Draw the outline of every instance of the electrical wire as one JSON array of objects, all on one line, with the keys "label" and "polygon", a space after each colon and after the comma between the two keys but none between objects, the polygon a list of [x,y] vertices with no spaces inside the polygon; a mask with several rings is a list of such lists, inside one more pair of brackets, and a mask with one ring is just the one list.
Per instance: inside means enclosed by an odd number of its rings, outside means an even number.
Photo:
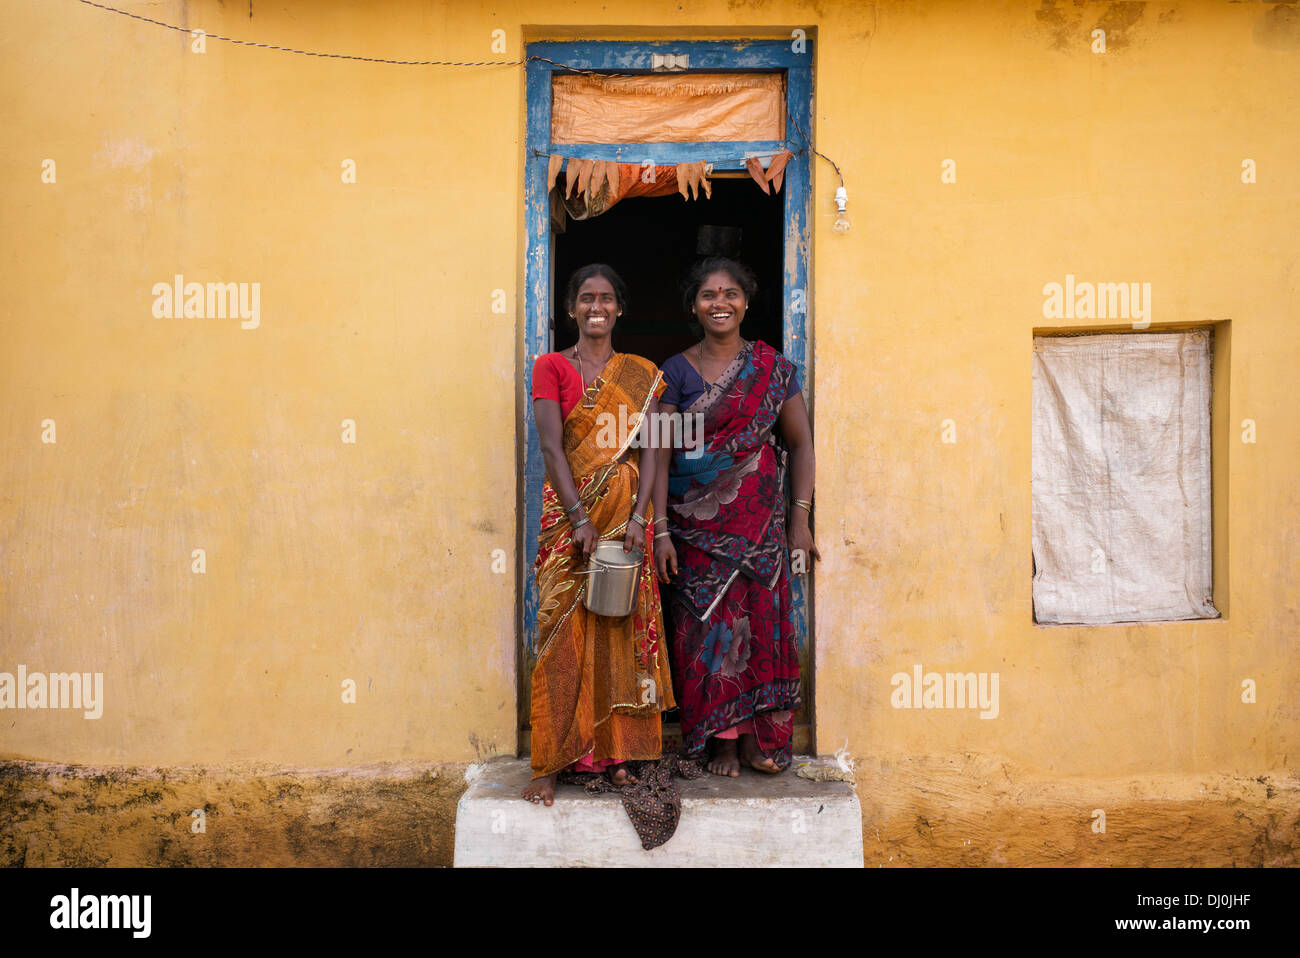
[{"label": "electrical wire", "polygon": [[534,61],[545,62],[573,72],[596,76],[604,76],[597,72],[560,63],[538,55],[532,55],[516,60],[469,61],[417,60],[402,60],[303,50],[209,33],[195,28],[171,24],[90,0],[78,0],[83,4],[190,35],[200,32],[205,39],[219,40],[236,44],[307,56],[399,65],[424,66],[515,66]]}]

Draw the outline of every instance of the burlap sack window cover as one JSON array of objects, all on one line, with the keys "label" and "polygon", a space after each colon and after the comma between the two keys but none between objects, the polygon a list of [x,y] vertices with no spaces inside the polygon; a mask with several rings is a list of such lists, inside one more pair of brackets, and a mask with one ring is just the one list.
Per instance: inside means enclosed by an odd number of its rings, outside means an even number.
[{"label": "burlap sack window cover", "polygon": [[1032,381],[1032,544],[1035,569],[1032,585],[1034,614],[1037,622],[1093,624],[1218,617],[1211,594],[1210,351],[1207,331],[1114,334],[1034,338]]},{"label": "burlap sack window cover", "polygon": [[556,75],[552,84],[552,144],[595,143],[700,142],[785,140],[785,102],[783,73],[701,74],[620,76]]}]

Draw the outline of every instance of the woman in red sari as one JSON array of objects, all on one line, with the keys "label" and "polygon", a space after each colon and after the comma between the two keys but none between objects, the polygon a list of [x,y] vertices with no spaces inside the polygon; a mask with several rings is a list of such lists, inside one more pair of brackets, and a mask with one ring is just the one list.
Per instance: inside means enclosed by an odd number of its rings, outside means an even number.
[{"label": "woman in red sari", "polygon": [[582,601],[589,579],[580,574],[598,540],[622,541],[625,550],[646,547],[646,530],[653,520],[652,491],[657,471],[655,448],[635,449],[639,422],[657,412],[657,398],[664,388],[660,371],[645,358],[613,352],[610,334],[627,301],[622,281],[610,267],[595,263],[574,272],[567,289],[567,306],[580,335],[575,347],[538,357],[533,370],[534,411],[547,475],[535,568],[538,586],[537,659],[532,676],[531,719],[533,780],[522,795],[529,801],[551,805],[558,771],[604,772],[615,786],[636,781],[621,764],[628,760],[653,760],[662,756],[661,711],[674,706],[667,656],[661,647],[663,631],[659,592],[649,554],[643,563],[633,613],[620,619],[589,613]]},{"label": "woman in red sari", "polygon": [[[673,584],[672,666],[686,754],[699,759],[710,750],[709,771],[736,778],[742,762],[762,772],[779,772],[791,763],[792,713],[801,706],[798,642],[791,597],[789,549],[802,554],[801,572],[818,555],[809,526],[814,474],[811,428],[794,365],[766,343],[744,341],[739,328],[757,284],[747,267],[733,261],[715,257],[697,265],[688,282],[684,304],[705,335],[699,344],[669,359],[662,368],[667,385],[660,408],[663,413],[681,412],[703,428],[695,448],[674,448],[670,463],[664,456],[654,494],[659,519],[655,521],[654,550],[659,581]],[[786,512],[785,453],[775,442],[778,428],[789,451],[793,506]]]}]

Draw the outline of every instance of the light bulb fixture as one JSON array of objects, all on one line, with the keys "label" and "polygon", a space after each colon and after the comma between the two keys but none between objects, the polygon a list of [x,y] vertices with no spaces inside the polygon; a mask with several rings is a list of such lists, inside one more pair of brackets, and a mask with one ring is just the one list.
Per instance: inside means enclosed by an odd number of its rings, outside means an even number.
[{"label": "light bulb fixture", "polygon": [[840,233],[848,232],[851,228],[851,224],[847,211],[847,190],[841,185],[835,192],[835,201],[837,209],[837,214],[832,226],[833,232]]}]

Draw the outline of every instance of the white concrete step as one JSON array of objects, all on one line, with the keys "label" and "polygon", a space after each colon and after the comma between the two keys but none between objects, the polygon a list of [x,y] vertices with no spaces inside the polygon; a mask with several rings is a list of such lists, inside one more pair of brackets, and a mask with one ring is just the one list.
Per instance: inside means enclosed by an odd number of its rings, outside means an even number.
[{"label": "white concrete step", "polygon": [[549,808],[524,801],[520,795],[532,776],[526,760],[501,760],[487,764],[462,797],[457,810],[454,862],[457,867],[863,867],[861,808],[852,785],[838,781],[814,782],[795,775],[795,766],[808,763],[823,765],[826,761],[797,756],[791,769],[774,777],[743,768],[738,780],[709,775],[692,781],[676,780],[682,799],[682,815],[674,836],[662,847],[645,851],[616,793],[588,796],[580,786],[558,785],[555,804]]}]

